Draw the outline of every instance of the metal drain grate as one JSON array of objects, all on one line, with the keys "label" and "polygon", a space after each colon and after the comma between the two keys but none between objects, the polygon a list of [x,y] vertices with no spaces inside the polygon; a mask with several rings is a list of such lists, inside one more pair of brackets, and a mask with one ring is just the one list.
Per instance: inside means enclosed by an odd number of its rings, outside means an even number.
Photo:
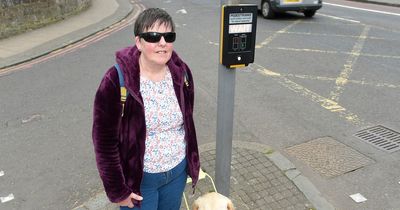
[{"label": "metal drain grate", "polygon": [[400,133],[380,125],[376,126],[359,131],[355,134],[355,136],[366,142],[371,144],[376,147],[390,153],[400,150]]}]

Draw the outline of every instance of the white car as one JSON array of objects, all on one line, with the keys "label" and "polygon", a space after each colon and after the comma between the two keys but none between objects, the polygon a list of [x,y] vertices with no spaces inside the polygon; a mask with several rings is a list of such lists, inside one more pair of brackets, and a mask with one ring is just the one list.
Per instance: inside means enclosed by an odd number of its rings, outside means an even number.
[{"label": "white car", "polygon": [[238,2],[245,4],[256,4],[264,17],[270,19],[275,17],[277,13],[282,13],[288,11],[294,11],[303,13],[307,17],[313,17],[318,9],[322,8],[322,0],[241,0]]}]

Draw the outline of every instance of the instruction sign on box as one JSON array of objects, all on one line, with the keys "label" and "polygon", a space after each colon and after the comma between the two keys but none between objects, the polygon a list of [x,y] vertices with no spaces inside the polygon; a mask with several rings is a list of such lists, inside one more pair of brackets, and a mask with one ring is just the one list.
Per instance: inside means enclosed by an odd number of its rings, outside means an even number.
[{"label": "instruction sign on box", "polygon": [[254,56],[256,35],[257,15],[257,5],[240,5],[226,5],[222,6],[221,16],[220,53],[220,63],[229,68],[245,67],[250,63],[254,63]]}]

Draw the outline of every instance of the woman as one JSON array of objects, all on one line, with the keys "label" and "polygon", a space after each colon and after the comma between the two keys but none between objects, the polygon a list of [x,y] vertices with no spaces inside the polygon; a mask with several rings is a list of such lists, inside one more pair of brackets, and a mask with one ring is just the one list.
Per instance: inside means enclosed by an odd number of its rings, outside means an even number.
[{"label": "woman", "polygon": [[123,74],[125,86],[129,94],[125,103],[121,105],[121,97],[118,73],[115,67],[110,68],[103,78],[96,94],[94,106],[93,140],[96,156],[97,166],[107,195],[111,202],[117,203],[123,209],[162,210],[166,209],[179,210],[182,196],[188,175],[193,179],[192,188],[197,183],[200,164],[193,115],[194,91],[191,71],[173,50],[173,43],[176,37],[174,24],[170,15],[161,9],[151,8],[142,12],[138,17],[134,25],[135,41],[135,46],[122,49],[116,53],[116,61]]}]

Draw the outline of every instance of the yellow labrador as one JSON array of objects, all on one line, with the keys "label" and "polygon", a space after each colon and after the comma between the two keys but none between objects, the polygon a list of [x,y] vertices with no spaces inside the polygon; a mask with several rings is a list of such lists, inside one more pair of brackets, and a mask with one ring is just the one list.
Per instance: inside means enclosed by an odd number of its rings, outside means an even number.
[{"label": "yellow labrador", "polygon": [[201,196],[197,199],[195,201],[193,204],[193,210],[235,210],[232,201],[228,198],[216,192],[211,192]]}]

